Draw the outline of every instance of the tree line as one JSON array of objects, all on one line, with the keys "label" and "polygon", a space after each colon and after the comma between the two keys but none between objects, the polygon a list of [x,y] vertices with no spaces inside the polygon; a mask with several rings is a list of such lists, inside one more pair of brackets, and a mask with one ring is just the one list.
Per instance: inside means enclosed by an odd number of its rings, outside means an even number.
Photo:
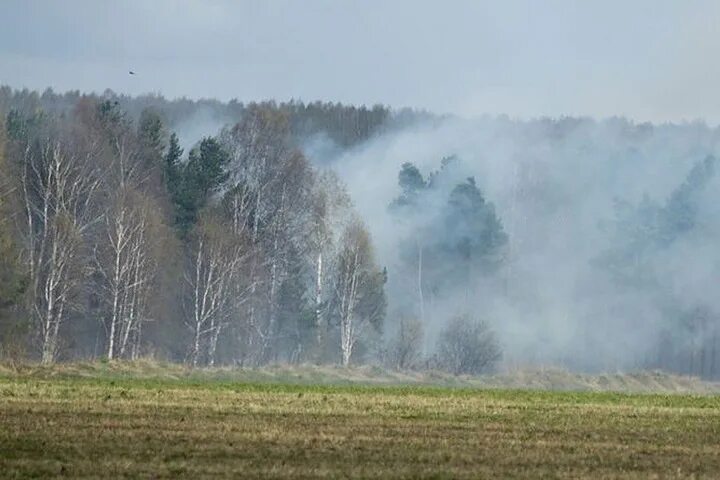
[{"label": "tree line", "polygon": [[162,117],[165,127],[172,130],[184,124],[198,121],[197,116],[208,117],[220,125],[238,123],[250,109],[263,108],[282,111],[287,117],[289,134],[295,143],[314,135],[324,135],[341,148],[347,148],[361,143],[381,133],[395,129],[421,119],[431,120],[437,117],[429,113],[408,108],[393,110],[384,105],[362,106],[347,105],[336,102],[304,102],[300,100],[251,102],[245,103],[237,99],[224,102],[212,99],[195,100],[186,98],[167,99],[160,95],[152,94],[134,96],[118,94],[108,89],[100,95],[83,93],[77,90],[59,93],[49,88],[42,92],[26,89],[18,90],[5,86],[0,86],[0,111],[7,113],[14,110],[24,115],[30,115],[39,111],[56,116],[70,116],[79,102],[91,100],[97,102],[108,100],[115,101],[130,120],[138,121],[144,111],[149,108]]},{"label": "tree line", "polygon": [[[79,358],[133,359],[149,355],[196,366],[257,365],[273,362],[381,362],[395,368],[441,368],[455,373],[480,373],[492,369],[503,355],[490,323],[482,321],[492,302],[514,301],[512,295],[533,293],[512,290],[520,280],[509,234],[491,201],[461,159],[450,155],[426,176],[412,163],[403,163],[398,172],[396,197],[386,206],[392,224],[389,272],[378,261],[370,233],[337,175],[311,163],[300,148],[305,138],[330,129],[329,137],[347,149],[410,116],[382,108],[346,107],[344,105],[262,102],[165,101],[164,98],[0,90],[0,354],[49,362]],[[713,237],[705,206],[717,164],[712,156],[698,162],[664,201],[646,197],[636,204],[618,199],[610,219],[599,221],[602,247],[591,260],[591,280],[605,286],[605,305],[587,321],[601,321],[603,311],[627,318],[627,326],[647,299],[655,307],[647,344],[650,348],[637,354],[636,366],[716,377],[720,371],[717,316],[709,301],[689,301],[686,292],[674,288],[663,267],[666,259]],[[195,109],[214,105],[234,119],[214,134],[188,148],[172,127]],[[503,318],[487,318],[496,329]],[[538,191],[550,192],[552,184],[541,184]]]},{"label": "tree line", "polygon": [[238,123],[202,140],[185,155],[175,134],[169,131],[158,112],[146,108],[135,121],[114,101],[82,96],[71,111],[55,114],[39,109],[30,113],[12,109],[3,120],[0,235],[0,307],[2,311],[0,330],[3,353],[20,351],[47,364],[63,359],[84,358],[132,359],[144,355],[157,355],[196,366],[221,364],[254,365],[277,361],[310,361],[351,363],[374,349],[385,318],[385,271],[377,265],[369,232],[355,211],[344,186],[333,173],[312,167],[293,141],[292,117],[286,109],[263,105],[248,106]]}]

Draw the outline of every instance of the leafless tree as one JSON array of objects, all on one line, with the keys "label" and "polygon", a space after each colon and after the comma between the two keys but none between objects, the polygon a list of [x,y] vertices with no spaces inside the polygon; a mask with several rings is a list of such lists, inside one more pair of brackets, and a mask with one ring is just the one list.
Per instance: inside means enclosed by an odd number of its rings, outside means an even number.
[{"label": "leafless tree", "polygon": [[400,369],[410,369],[415,368],[420,364],[422,353],[423,331],[423,325],[421,321],[413,317],[401,317],[397,334],[393,341],[390,344],[388,361],[392,367]]},{"label": "leafless tree", "polygon": [[105,213],[104,233],[96,250],[96,267],[103,277],[108,307],[106,354],[108,359],[119,357],[135,358],[138,354],[143,322],[146,318],[147,299],[157,266],[152,254],[153,246],[153,222],[157,222],[157,217],[150,201],[126,186],[119,188],[113,199],[113,203]]},{"label": "leafless tree", "polygon": [[194,367],[204,360],[210,367],[214,364],[218,341],[222,332],[232,317],[234,311],[233,306],[237,306],[239,300],[236,295],[238,294],[237,285],[242,267],[248,256],[246,245],[228,229],[212,214],[205,214],[200,220],[194,233],[191,268],[186,276],[187,283],[190,288],[190,315],[186,322],[192,333],[192,343],[190,347],[190,362]]},{"label": "leafless tree", "polygon": [[494,335],[485,322],[473,318],[466,314],[453,317],[438,339],[438,358],[441,367],[455,374],[478,374],[488,371],[501,357],[501,350]]},{"label": "leafless tree", "polygon": [[103,182],[104,227],[96,239],[95,255],[96,267],[103,279],[104,298],[107,309],[105,321],[106,355],[108,359],[120,357],[136,357],[139,350],[143,322],[146,318],[148,296],[157,268],[153,253],[154,244],[158,241],[159,208],[148,193],[154,167],[143,159],[143,144],[124,114],[111,105],[104,104],[88,121],[88,131],[103,146],[101,163],[105,166]]},{"label": "leafless tree", "polygon": [[72,305],[72,295],[82,278],[84,263],[82,252],[90,227],[100,219],[92,202],[100,182],[100,176],[93,162],[95,150],[91,149],[82,153],[78,152],[67,142],[57,139],[46,139],[35,144],[29,144],[25,147],[22,167],[21,184],[24,207],[24,232],[31,292],[30,297],[32,317],[36,332],[40,340],[42,364],[53,363],[57,354],[60,329]]},{"label": "leafless tree", "polygon": [[339,241],[347,221],[351,216],[352,203],[345,187],[335,173],[330,170],[319,174],[314,185],[311,214],[309,219],[310,225],[310,262],[314,264],[314,277],[315,339],[318,355],[323,344],[327,321],[325,314],[329,293],[330,274],[333,270],[333,263],[336,258]]},{"label": "leafless tree", "polygon": [[382,292],[383,276],[375,264],[369,233],[362,222],[356,218],[351,221],[344,232],[338,257],[335,285],[335,307],[340,327],[341,359],[343,365],[348,366],[356,343],[365,329],[377,322],[384,312],[385,302]]},{"label": "leafless tree", "polygon": [[261,345],[259,355],[264,362],[275,356],[274,346],[278,338],[278,295],[281,284],[287,277],[290,257],[308,250],[309,246],[312,189],[314,178],[311,167],[300,151],[289,144],[287,117],[283,113],[259,106],[251,107],[242,122],[223,135],[223,142],[232,156],[230,169],[231,187],[226,205],[230,210],[234,232],[248,235],[256,255],[253,262],[247,333],[256,338],[247,341]]}]

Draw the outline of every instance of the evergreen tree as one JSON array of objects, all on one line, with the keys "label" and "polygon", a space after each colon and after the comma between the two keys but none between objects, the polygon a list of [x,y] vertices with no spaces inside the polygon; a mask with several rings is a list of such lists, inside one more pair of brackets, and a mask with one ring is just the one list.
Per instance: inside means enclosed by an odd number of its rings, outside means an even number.
[{"label": "evergreen tree", "polygon": [[411,206],[417,207],[419,197],[427,187],[425,180],[417,167],[411,163],[405,162],[401,167],[398,177],[398,184],[401,189],[401,195],[392,202],[391,207],[396,208]]},{"label": "evergreen tree", "polygon": [[477,186],[474,178],[470,177],[463,183],[457,185],[451,193],[444,216],[445,227],[450,233],[443,248],[451,253],[459,256],[459,260],[464,264],[480,262],[483,266],[491,268],[497,265],[501,259],[502,248],[508,241],[507,236],[497,215],[493,204],[486,202]]},{"label": "evergreen tree", "polygon": [[183,150],[179,145],[179,140],[176,134],[172,133],[170,137],[168,148],[164,158],[164,170],[165,180],[168,191],[174,199],[179,190],[179,181],[181,177],[181,159],[183,154]]},{"label": "evergreen tree", "polygon": [[697,222],[698,200],[697,196],[706,186],[714,174],[716,161],[714,157],[708,156],[703,160],[696,163],[688,174],[685,180],[671,195],[667,201],[660,215],[659,233],[660,237],[656,240],[663,244],[669,244],[678,236],[693,229]]},{"label": "evergreen tree", "polygon": [[147,167],[161,167],[165,144],[163,123],[159,115],[154,111],[146,108],[142,113],[138,122],[137,135],[142,157]]},{"label": "evergreen tree", "polygon": [[177,210],[177,218],[176,223],[182,232],[187,232],[196,221],[198,212],[205,206],[212,195],[218,191],[228,178],[226,167],[229,162],[230,157],[217,140],[211,137],[205,137],[199,145],[190,152],[187,164],[180,170],[181,176],[178,187],[175,191],[174,198]]},{"label": "evergreen tree", "polygon": [[664,204],[654,201],[645,195],[638,206],[618,199],[615,203],[615,217],[611,223],[610,232],[613,247],[599,255],[595,263],[607,269],[615,279],[637,287],[654,283],[652,268],[648,263],[658,251],[670,247],[677,239],[693,230],[698,222],[698,198],[714,175],[716,161],[714,157],[708,157],[694,165],[684,181],[671,194]]}]

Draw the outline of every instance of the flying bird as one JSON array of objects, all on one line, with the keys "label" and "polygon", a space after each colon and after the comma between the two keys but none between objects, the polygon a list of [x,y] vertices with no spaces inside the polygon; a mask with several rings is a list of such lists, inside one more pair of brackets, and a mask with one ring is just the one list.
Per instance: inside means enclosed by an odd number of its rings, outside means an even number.
[{"label": "flying bird", "polygon": [[136,73],[134,71],[130,70],[129,73],[131,75],[135,75]]}]

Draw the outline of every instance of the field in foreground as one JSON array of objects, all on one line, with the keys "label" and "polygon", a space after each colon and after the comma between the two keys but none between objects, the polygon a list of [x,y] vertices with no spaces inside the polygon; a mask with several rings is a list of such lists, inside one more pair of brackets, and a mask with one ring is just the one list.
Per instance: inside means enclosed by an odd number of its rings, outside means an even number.
[{"label": "field in foreground", "polygon": [[290,385],[193,378],[59,377],[15,373],[0,375],[0,477],[90,477],[193,478],[212,476],[254,478],[313,477],[500,478],[526,477],[593,478],[716,478],[720,469],[720,396],[464,389],[426,386]]}]

